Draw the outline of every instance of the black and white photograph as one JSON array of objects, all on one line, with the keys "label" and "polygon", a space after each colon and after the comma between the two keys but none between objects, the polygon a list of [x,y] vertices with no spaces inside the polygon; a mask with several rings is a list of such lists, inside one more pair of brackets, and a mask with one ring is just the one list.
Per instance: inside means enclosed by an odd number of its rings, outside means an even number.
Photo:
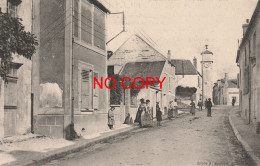
[{"label": "black and white photograph", "polygon": [[0,165],[7,166],[260,166],[260,0],[0,0]]}]

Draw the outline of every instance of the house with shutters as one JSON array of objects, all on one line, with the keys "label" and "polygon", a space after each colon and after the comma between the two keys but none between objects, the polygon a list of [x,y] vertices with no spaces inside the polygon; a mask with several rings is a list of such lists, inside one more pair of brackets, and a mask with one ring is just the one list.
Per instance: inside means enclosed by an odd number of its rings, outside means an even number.
[{"label": "house with shutters", "polygon": [[[155,106],[156,102],[159,102],[163,113],[167,113],[167,107],[170,101],[175,99],[175,89],[176,87],[174,79],[175,79],[175,68],[170,59],[170,50],[167,55],[158,50],[153,44],[140,34],[133,34],[121,45],[119,47],[108,60],[108,75],[111,76],[117,75],[121,78],[126,77],[130,77],[132,81],[137,77],[140,77],[146,80],[146,77],[152,77],[156,79],[157,76],[161,81],[165,77],[164,81],[161,89],[158,80],[153,85],[149,85],[147,89],[145,88],[146,86],[139,90],[134,89],[136,88],[122,90],[121,100],[117,100],[117,104],[112,100],[110,100],[110,105],[116,105],[119,107],[115,110],[116,114],[120,114],[120,120],[124,122],[124,119],[129,113],[133,120],[134,120],[136,114],[137,108],[140,104],[139,100],[142,98],[150,100],[154,111],[153,116],[155,118]],[[111,95],[113,90],[114,89],[110,90]],[[113,98],[110,94],[110,99]]]},{"label": "house with shutters", "polygon": [[260,57],[259,59],[260,51],[259,47],[260,43],[260,28],[259,30],[260,24],[260,1],[258,1],[257,5],[253,14],[250,20],[246,20],[246,23],[242,25],[243,31],[243,37],[240,43],[237,53],[236,62],[239,68],[239,79],[238,83],[239,89],[239,101],[240,105],[239,107],[240,111],[240,115],[246,120],[246,122],[251,124],[255,127],[256,133],[260,133],[260,105],[259,101],[260,93]]},{"label": "house with shutters", "polygon": [[34,132],[40,134],[53,137],[69,139],[75,135],[90,134],[98,130],[105,130],[107,127],[107,114],[108,110],[107,89],[93,89],[93,78],[107,77],[106,23],[106,16],[109,12],[109,4],[102,0],[54,0],[50,1],[38,0],[33,2],[34,30],[39,40],[39,49],[36,53],[33,59],[32,84],[34,118]]}]

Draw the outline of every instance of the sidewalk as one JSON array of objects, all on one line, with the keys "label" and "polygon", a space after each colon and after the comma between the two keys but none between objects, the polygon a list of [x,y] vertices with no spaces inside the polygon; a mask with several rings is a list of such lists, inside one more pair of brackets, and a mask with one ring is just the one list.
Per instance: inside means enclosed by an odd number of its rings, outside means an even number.
[{"label": "sidewalk", "polygon": [[[63,139],[54,139],[31,134],[23,136],[17,136],[6,139],[0,145],[0,165],[40,165],[53,159],[67,155],[71,153],[79,151],[83,149],[108,140],[129,132],[133,130],[139,129],[138,124],[129,125],[121,124],[119,125],[115,125],[115,130],[109,130],[109,129],[88,135],[83,136],[82,138],[70,141]],[[179,111],[179,117],[185,115],[185,112]],[[164,120],[163,123],[167,122],[167,120]],[[167,119],[166,115],[163,119]]]},{"label": "sidewalk", "polygon": [[259,145],[260,139],[260,134],[255,134],[255,131],[253,126],[248,124],[240,117],[238,107],[234,107],[234,108],[230,110],[229,115],[229,120],[235,134],[238,139],[241,143],[244,148],[251,157],[255,162],[258,165],[260,165],[260,143]]}]

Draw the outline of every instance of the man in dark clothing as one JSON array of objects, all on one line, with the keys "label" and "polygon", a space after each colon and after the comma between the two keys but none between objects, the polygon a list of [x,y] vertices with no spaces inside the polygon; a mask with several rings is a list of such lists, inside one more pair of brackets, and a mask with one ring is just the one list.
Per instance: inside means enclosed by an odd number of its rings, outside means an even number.
[{"label": "man in dark clothing", "polygon": [[211,117],[211,113],[212,103],[210,98],[209,97],[207,104],[208,113],[208,117]]}]

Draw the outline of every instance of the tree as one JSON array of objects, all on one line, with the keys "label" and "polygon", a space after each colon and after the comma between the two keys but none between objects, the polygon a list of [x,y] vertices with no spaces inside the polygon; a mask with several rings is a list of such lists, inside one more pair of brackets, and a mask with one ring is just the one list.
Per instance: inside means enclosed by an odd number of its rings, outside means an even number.
[{"label": "tree", "polygon": [[29,32],[24,31],[24,27],[21,22],[23,20],[19,18],[15,18],[11,17],[8,13],[2,13],[0,10],[0,64],[0,77],[5,81],[10,69],[10,65],[11,65],[13,59],[12,55],[16,53],[17,54],[22,56],[28,59],[31,59],[36,50],[35,46],[39,45],[38,44],[38,43],[35,36]]},{"label": "tree", "polygon": [[191,97],[195,92],[196,94],[197,89],[194,87],[186,87],[178,86],[176,89],[176,95],[178,96],[187,97]]}]

